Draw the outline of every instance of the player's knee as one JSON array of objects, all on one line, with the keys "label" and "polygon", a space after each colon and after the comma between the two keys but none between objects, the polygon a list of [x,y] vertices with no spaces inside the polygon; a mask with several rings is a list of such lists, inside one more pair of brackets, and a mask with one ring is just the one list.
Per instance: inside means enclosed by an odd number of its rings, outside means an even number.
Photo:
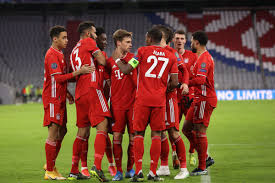
[{"label": "player's knee", "polygon": [[161,131],[151,131],[151,137],[157,136],[161,136]]},{"label": "player's knee", "polygon": [[161,134],[161,139],[165,139],[167,136],[166,135],[166,131],[162,131]]},{"label": "player's knee", "polygon": [[118,140],[121,141],[122,139],[122,134],[117,132],[114,132],[113,134],[113,138],[114,140]]},{"label": "player's knee", "polygon": [[172,128],[170,130],[169,128],[168,134],[169,132],[169,136],[173,139],[174,142],[180,135],[180,134],[176,129]]},{"label": "player's knee", "polygon": [[144,136],[144,131],[136,131],[135,134],[136,135]]},{"label": "player's knee", "polygon": [[77,136],[84,138],[90,137],[89,136],[89,132],[90,128],[89,127],[85,127],[83,128],[78,128]]}]

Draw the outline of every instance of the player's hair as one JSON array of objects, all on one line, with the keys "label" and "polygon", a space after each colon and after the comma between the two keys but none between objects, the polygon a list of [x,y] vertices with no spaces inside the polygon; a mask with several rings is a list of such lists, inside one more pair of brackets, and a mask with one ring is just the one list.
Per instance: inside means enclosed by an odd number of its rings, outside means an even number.
[{"label": "player's hair", "polygon": [[160,30],[163,34],[164,39],[166,40],[166,44],[167,44],[172,41],[173,37],[173,32],[169,27],[159,24],[160,25],[155,25],[154,27]]},{"label": "player's hair", "polygon": [[102,34],[105,34],[106,33],[103,27],[97,27],[96,30],[96,35],[99,36]]},{"label": "player's hair", "polygon": [[175,35],[175,34],[179,34],[187,36],[186,35],[186,34],[184,30],[180,29],[178,30],[177,30],[174,32],[174,37]]},{"label": "player's hair", "polygon": [[203,31],[196,31],[198,32],[194,32],[192,35],[193,39],[198,41],[198,42],[201,44],[199,45],[206,46],[207,42],[208,42],[208,38],[207,34]]},{"label": "player's hair", "polygon": [[83,34],[85,30],[92,28],[90,27],[95,27],[95,24],[91,21],[83,21],[85,22],[81,22],[78,27],[77,31],[81,34]]},{"label": "player's hair", "polygon": [[59,36],[61,32],[66,32],[67,31],[65,27],[58,25],[54,25],[56,26],[51,27],[49,33],[50,31],[50,36],[52,40],[54,37],[58,37]]},{"label": "player's hair", "polygon": [[160,43],[162,38],[163,34],[157,27],[153,27],[152,29],[147,32],[147,36],[151,38],[152,40],[152,42],[156,43]]},{"label": "player's hair", "polygon": [[128,37],[132,37],[132,32],[129,32],[123,29],[120,29],[116,30],[113,34],[113,38],[115,46],[117,46],[117,41],[121,41],[124,39],[122,38]]}]

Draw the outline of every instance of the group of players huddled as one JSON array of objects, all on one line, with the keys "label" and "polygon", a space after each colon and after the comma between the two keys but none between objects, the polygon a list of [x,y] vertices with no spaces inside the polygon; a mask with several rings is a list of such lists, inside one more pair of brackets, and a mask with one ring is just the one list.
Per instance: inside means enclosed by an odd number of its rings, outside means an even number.
[{"label": "group of players huddled", "polygon": [[[214,62],[206,47],[208,39],[206,33],[202,31],[198,31],[192,34],[191,43],[192,51],[185,50],[186,34],[182,29],[173,33],[171,29],[162,25],[154,25],[146,34],[146,46],[139,48],[136,54],[131,53],[132,43],[132,33],[122,29],[116,30],[113,34],[115,49],[109,59],[104,51],[107,45],[107,38],[103,28],[95,26],[92,21],[86,21],[79,24],[78,29],[80,39],[73,49],[70,56],[70,67],[72,72],[68,72],[68,66],[61,49],[66,48],[68,41],[66,28],[56,25],[49,30],[52,44],[45,56],[44,71],[43,101],[44,109],[44,120],[43,125],[48,127],[48,137],[45,144],[46,157],[45,172],[44,178],[48,180],[66,180],[58,171],[55,164],[63,139],[67,131],[66,125],[67,121],[66,98],[70,104],[75,102],[77,118],[76,125],[78,129],[73,146],[72,167],[67,179],[72,180],[88,179],[92,176],[103,182],[108,181],[102,170],[102,161],[105,151],[109,162],[109,172],[113,177],[113,181],[123,181],[122,158],[122,143],[124,131],[127,125],[129,137],[127,170],[124,178],[129,178],[133,182],[139,182],[144,180],[142,169],[142,162],[144,151],[144,136],[147,125],[151,127],[150,171],[147,175],[147,180],[158,181],[164,181],[160,176],[169,176],[170,172],[168,164],[169,146],[167,133],[172,146],[173,167],[180,171],[173,179],[184,179],[189,176],[202,175],[208,174],[207,168],[215,162],[207,153],[208,143],[206,133],[212,111],[216,107],[217,101],[214,86]],[[182,131],[190,142],[189,157],[189,165],[196,166],[195,149],[198,154],[199,165],[189,174],[187,167],[185,146],[180,133],[179,124],[183,115],[186,115]],[[87,164],[88,141],[90,134],[90,127],[96,128],[96,135],[94,143],[94,164],[89,172]],[[75,98],[67,89],[68,81],[76,81]],[[162,164],[157,171],[159,158]],[[112,144],[108,133],[113,135]],[[175,48],[169,46],[172,40]],[[81,170],[79,170],[79,161],[81,161]],[[132,168],[135,163],[135,170]]]}]

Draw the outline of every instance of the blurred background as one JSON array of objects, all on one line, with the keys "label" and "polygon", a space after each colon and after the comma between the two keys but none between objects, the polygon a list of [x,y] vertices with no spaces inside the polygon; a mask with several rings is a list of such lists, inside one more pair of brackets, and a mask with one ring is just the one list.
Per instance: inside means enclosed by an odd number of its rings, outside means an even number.
[{"label": "blurred background", "polygon": [[[112,39],[113,32],[120,28],[133,32],[133,47],[132,52],[136,52],[137,48],[144,45],[145,33],[155,24],[169,25],[173,30],[184,29],[187,33],[188,42],[185,49],[190,49],[190,37],[193,31],[202,30],[207,32],[209,39],[207,48],[215,60],[215,87],[220,92],[220,99],[239,97],[244,98],[248,95],[253,99],[274,99],[275,78],[275,1],[271,0],[186,0],[177,1],[147,0],[21,0],[0,0],[0,104],[10,104],[31,101],[41,101],[41,95],[43,84],[44,56],[51,43],[48,31],[51,26],[62,25],[67,28],[69,39],[68,47],[64,51],[67,63],[72,49],[79,38],[76,29],[79,23],[84,20],[93,20],[97,26],[101,26],[105,28],[108,39],[107,54],[111,55],[114,45]],[[225,93],[226,91],[252,91],[249,93]],[[73,83],[69,87],[73,93]]]}]

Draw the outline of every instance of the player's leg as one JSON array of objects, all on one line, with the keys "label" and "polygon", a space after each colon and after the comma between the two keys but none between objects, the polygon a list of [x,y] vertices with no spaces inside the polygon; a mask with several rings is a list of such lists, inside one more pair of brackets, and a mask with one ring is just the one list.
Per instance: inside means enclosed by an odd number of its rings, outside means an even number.
[{"label": "player's leg", "polygon": [[[85,157],[83,157],[83,151],[85,144],[86,141],[89,136],[90,127],[89,126],[87,127],[79,127],[78,130],[73,146],[72,166],[68,179],[71,180],[82,179],[86,179],[90,178],[90,177],[89,173],[88,175],[79,172],[79,161],[82,155],[83,161],[85,161]],[[85,172],[85,171],[82,167],[82,171]],[[86,166],[87,168],[87,165]],[[87,169],[86,170],[87,172]]]},{"label": "player's leg", "polygon": [[145,180],[144,179],[143,173],[142,170],[142,160],[144,152],[144,137],[145,131],[137,131],[135,132],[134,141],[134,147],[135,151],[134,152],[135,166],[136,168],[134,177],[130,180],[133,182],[137,182]]},{"label": "player's leg", "polygon": [[161,164],[158,170],[157,171],[157,175],[162,176],[166,176],[170,175],[170,172],[168,164],[169,150],[169,146],[168,139],[166,134],[166,130],[164,131],[162,131],[161,136],[161,153],[160,158],[161,160]]},{"label": "player's leg", "polygon": [[[89,108],[89,104],[87,103],[88,95],[84,95],[75,101],[76,106],[77,118],[76,126],[77,124],[78,130],[73,145],[72,161],[72,165],[70,173],[68,177],[68,179],[72,180],[81,179],[86,179],[90,178],[90,177],[87,166],[87,162],[88,140],[90,133],[90,124],[88,116],[88,113],[86,109]],[[81,169],[81,174],[79,171],[79,162],[81,158],[81,164],[82,168]]]},{"label": "player's leg", "polygon": [[176,127],[172,127],[168,129],[168,132],[171,139],[172,139],[176,146],[176,149],[177,155],[179,159],[180,163],[180,171],[175,177],[175,179],[184,179],[188,177],[189,175],[189,173],[186,167],[186,155],[185,146],[183,141],[180,135],[178,128],[178,126]]},{"label": "player's leg", "polygon": [[131,109],[127,111],[127,127],[129,136],[129,140],[127,153],[128,157],[127,166],[127,171],[125,175],[125,178],[132,178],[134,176],[135,172],[134,168],[133,170],[134,160],[134,134],[135,132],[133,126],[133,106]]},{"label": "player's leg", "polygon": [[48,126],[48,136],[45,144],[46,158],[46,170],[44,179],[52,179],[54,180],[58,178],[58,174],[57,176],[54,172],[56,153],[56,143],[58,136],[59,125],[55,123],[50,123]]},{"label": "player's leg", "polygon": [[94,145],[94,151],[95,149],[94,158],[94,165],[91,170],[91,174],[99,180],[104,182],[108,181],[104,175],[103,171],[102,170],[102,160],[105,152],[106,146],[106,141],[108,130],[108,119],[106,119],[111,117],[111,115],[110,110],[109,110],[107,102],[103,94],[102,95],[102,90],[98,89],[91,88],[89,92],[90,99],[89,100],[90,105],[89,112],[89,117],[91,124],[92,127],[96,127],[96,135]]},{"label": "player's leg", "polygon": [[108,170],[111,176],[115,176],[115,175],[117,171],[116,172],[116,168],[113,158],[113,151],[111,139],[110,138],[108,133],[107,135],[106,142],[106,146],[105,151],[109,164]]},{"label": "player's leg", "polygon": [[135,172],[134,168],[133,170],[134,160],[134,133],[130,133],[128,127],[129,137],[129,142],[127,152],[128,157],[127,164],[127,172],[125,174],[125,178],[132,178],[134,176]]},{"label": "player's leg", "polygon": [[191,174],[192,175],[202,175],[207,174],[206,163],[208,142],[206,133],[209,123],[210,117],[214,108],[207,102],[205,101],[200,101],[195,104],[194,117],[193,124],[194,122],[194,129],[196,149],[198,153],[199,164],[198,168],[194,169]]},{"label": "player's leg", "polygon": [[135,169],[135,174],[131,180],[133,182],[137,182],[142,181],[145,179],[144,178],[142,170],[142,160],[144,152],[144,138],[145,130],[147,126],[151,111],[150,107],[138,105],[139,104],[135,104],[134,106],[134,110],[133,129],[135,131],[134,142],[134,159],[136,170]]},{"label": "player's leg", "polygon": [[164,179],[159,177],[156,173],[157,168],[159,159],[160,158],[161,148],[161,132],[166,129],[165,122],[165,115],[166,107],[153,107],[152,110],[150,117],[151,136],[152,142],[150,151],[151,159],[150,169],[148,177],[148,180],[161,181],[165,180]]},{"label": "player's leg", "polygon": [[115,177],[114,176],[113,181],[119,181],[123,179],[122,161],[123,150],[122,149],[122,144],[123,134],[119,132],[115,132],[114,130],[113,135],[113,151],[116,164],[117,171]]},{"label": "player's leg", "polygon": [[189,150],[189,163],[191,166],[195,166],[196,165],[195,150],[195,137],[193,133],[192,134],[193,128],[193,121],[192,123],[194,112],[194,105],[192,105],[189,109],[187,113],[186,118],[185,118],[182,130],[183,134],[186,136],[189,141],[190,145]]}]

